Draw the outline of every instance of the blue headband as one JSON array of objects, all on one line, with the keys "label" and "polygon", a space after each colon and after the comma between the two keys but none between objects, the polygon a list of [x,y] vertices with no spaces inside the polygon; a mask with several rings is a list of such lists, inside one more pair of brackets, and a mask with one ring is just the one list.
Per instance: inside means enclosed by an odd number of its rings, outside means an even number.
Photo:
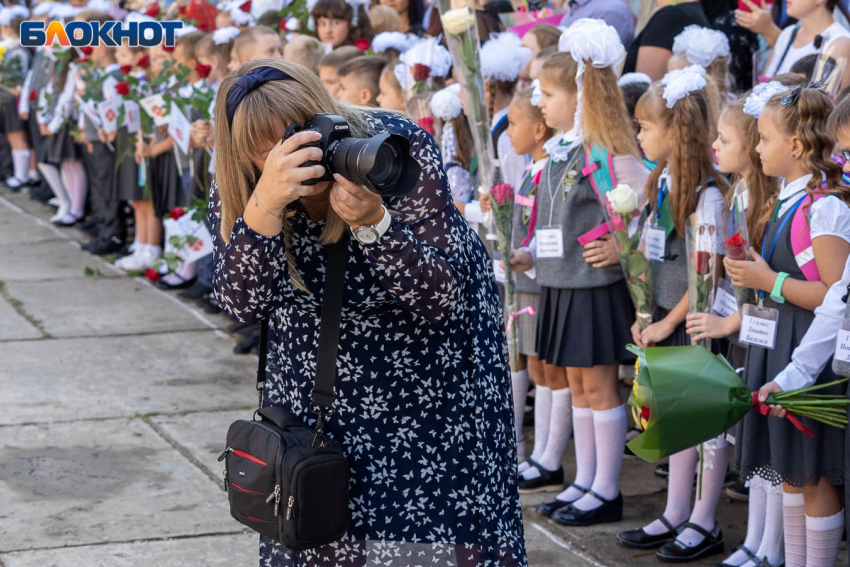
[{"label": "blue headband", "polygon": [[237,108],[245,96],[252,91],[269,81],[282,80],[296,80],[285,72],[273,67],[264,66],[253,69],[241,76],[228,92],[226,100],[226,111],[228,122],[231,126]]}]

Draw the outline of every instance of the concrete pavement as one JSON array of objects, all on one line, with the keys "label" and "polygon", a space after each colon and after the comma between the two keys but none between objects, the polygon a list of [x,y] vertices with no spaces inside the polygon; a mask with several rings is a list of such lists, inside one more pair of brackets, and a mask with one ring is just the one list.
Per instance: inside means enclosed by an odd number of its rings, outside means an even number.
[{"label": "concrete pavement", "polygon": [[[139,278],[129,278],[106,262],[79,249],[86,237],[76,229],[58,229],[49,223],[50,210],[25,196],[0,189],[0,451],[0,567],[74,567],[177,566],[232,567],[257,565],[257,536],[231,519],[221,484],[221,465],[216,462],[229,424],[238,417],[248,417],[257,400],[253,382],[257,358],[232,354],[234,338],[224,330],[230,321],[224,316],[210,316]],[[567,536],[527,508],[526,534],[531,565],[580,567],[610,565],[586,540]]]}]

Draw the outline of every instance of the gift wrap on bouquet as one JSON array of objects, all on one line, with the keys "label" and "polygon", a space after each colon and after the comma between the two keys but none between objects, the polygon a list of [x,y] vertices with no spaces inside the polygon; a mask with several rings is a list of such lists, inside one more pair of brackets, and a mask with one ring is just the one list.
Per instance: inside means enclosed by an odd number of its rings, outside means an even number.
[{"label": "gift wrap on bouquet", "polygon": [[814,435],[795,416],[803,416],[837,427],[846,428],[847,422],[845,406],[850,402],[844,396],[822,395],[813,392],[847,381],[847,379],[799,390],[772,394],[763,405],[758,402],[757,392],[752,392],[722,355],[715,355],[701,346],[660,347],[640,348],[630,344],[627,349],[638,357],[638,370],[629,401],[635,420],[644,431],[627,445],[641,459],[654,462],[714,438],[738,422],[751,410],[767,416],[769,405],[780,405],[789,412],[787,417],[803,435]]},{"label": "gift wrap on bouquet", "polygon": [[[213,250],[211,235],[205,224],[201,221],[192,220],[194,209],[175,220],[167,217],[163,221],[165,232],[166,252],[172,252],[178,254],[184,263],[190,263],[211,254]],[[180,237],[191,236],[195,241],[185,244],[179,251],[170,243],[173,236]]]}]

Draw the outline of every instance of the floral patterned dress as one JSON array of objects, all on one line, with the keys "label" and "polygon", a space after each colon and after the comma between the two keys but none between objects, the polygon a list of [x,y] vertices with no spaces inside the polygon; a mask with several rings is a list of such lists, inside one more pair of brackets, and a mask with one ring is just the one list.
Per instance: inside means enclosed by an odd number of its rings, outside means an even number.
[{"label": "floral patterned dress", "polygon": [[[343,541],[306,552],[293,552],[261,536],[260,566],[382,566],[523,566],[527,564],[515,468],[516,459],[511,392],[503,319],[492,268],[484,246],[453,204],[440,154],[433,138],[405,117],[375,110],[366,116],[373,131],[405,135],[423,171],[418,184],[408,196],[383,199],[394,215],[390,228],[376,244],[365,247],[350,239],[334,408],[325,430],[344,445],[351,469],[349,531]],[[283,234],[268,238],[255,233],[239,217],[226,244],[220,234],[220,203],[215,182],[210,195],[210,219],[214,234],[215,295],[228,312],[244,323],[270,318],[269,353],[263,405],[280,405],[310,423],[309,400],[315,369],[326,253],[319,241],[325,222],[313,222],[300,206],[290,220],[291,247],[308,294],[291,284]]]}]

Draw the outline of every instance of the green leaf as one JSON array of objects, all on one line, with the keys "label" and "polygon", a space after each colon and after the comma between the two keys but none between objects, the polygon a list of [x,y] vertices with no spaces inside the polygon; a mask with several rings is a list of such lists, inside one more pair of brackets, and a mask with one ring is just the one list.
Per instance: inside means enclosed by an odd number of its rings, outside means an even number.
[{"label": "green leaf", "polygon": [[636,276],[644,274],[649,269],[649,262],[643,254],[639,252],[636,252],[628,258],[627,269],[630,274]]},{"label": "green leaf", "polygon": [[642,286],[636,282],[629,285],[629,287],[638,305],[646,303],[646,294]]}]

